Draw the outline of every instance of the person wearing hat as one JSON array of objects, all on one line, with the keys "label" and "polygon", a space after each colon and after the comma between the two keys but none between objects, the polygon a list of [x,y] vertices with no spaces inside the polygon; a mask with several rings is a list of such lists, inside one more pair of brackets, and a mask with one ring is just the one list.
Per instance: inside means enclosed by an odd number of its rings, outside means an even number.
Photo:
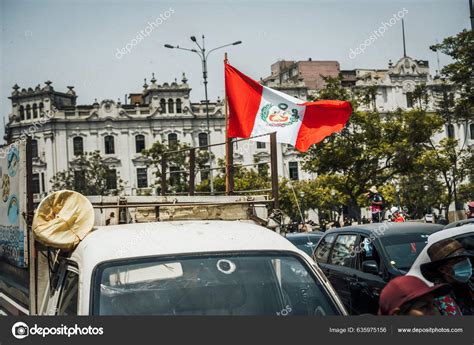
[{"label": "person wearing hat", "polygon": [[431,261],[420,266],[421,272],[426,279],[435,283],[448,283],[452,288],[452,293],[448,296],[440,297],[436,302],[442,313],[446,315],[454,315],[452,308],[452,302],[450,296],[455,301],[459,308],[462,315],[474,315],[474,286],[472,282],[472,262],[474,254],[468,251],[456,240],[452,238],[448,238],[435,243],[428,248],[427,253]]},{"label": "person wearing hat", "polygon": [[468,220],[469,219],[474,218],[474,201],[472,201],[468,203],[468,210],[466,210],[466,215]]},{"label": "person wearing hat", "polygon": [[382,195],[378,193],[376,186],[372,186],[369,190],[367,194],[367,196],[369,199],[371,204],[372,222],[374,223],[378,223],[382,221],[384,217],[383,212],[384,204],[384,199]]},{"label": "person wearing hat", "polygon": [[391,218],[392,222],[405,222],[405,219],[398,209],[398,208],[394,206],[390,210],[392,215]]},{"label": "person wearing hat", "polygon": [[396,315],[419,316],[433,316],[440,315],[439,310],[434,303],[435,298],[448,294],[450,290],[449,284],[440,284],[430,287],[418,277],[410,276],[398,276],[390,281],[384,288],[380,294],[379,307],[379,315]]}]

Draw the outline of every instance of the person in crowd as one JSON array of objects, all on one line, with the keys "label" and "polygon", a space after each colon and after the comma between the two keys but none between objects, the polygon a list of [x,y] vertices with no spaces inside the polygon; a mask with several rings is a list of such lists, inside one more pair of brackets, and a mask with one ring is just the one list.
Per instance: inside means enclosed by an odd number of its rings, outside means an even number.
[{"label": "person in crowd", "polygon": [[391,213],[391,218],[392,222],[405,222],[405,218],[404,217],[397,207],[396,208],[395,206],[390,209]]},{"label": "person in crowd", "polygon": [[377,223],[382,222],[384,217],[383,210],[385,206],[385,202],[383,197],[378,191],[376,187],[377,186],[372,186],[369,190],[367,194],[368,199],[369,198],[371,205],[372,221],[373,223]]},{"label": "person in crowd", "polygon": [[448,294],[450,290],[449,284],[438,284],[430,287],[418,277],[410,276],[400,276],[393,279],[385,286],[380,295],[379,306],[379,315],[397,315],[420,316],[433,316],[440,315],[439,309],[435,306],[435,298]]},{"label": "person in crowd", "polygon": [[468,210],[466,210],[466,215],[468,219],[474,218],[474,201],[472,201],[468,203]]},{"label": "person in crowd", "polygon": [[453,291],[448,295],[439,297],[435,302],[443,315],[474,315],[474,286],[472,282],[472,262],[474,254],[463,247],[460,242],[451,238],[447,238],[432,245],[428,249],[427,253],[431,261],[420,266],[422,272],[425,277],[436,284],[443,283],[449,284]]}]

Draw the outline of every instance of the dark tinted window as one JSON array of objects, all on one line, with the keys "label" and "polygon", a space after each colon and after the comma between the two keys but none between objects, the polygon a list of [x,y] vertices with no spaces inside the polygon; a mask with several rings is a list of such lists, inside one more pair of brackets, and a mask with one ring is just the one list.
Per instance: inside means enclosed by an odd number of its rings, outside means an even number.
[{"label": "dark tinted window", "polygon": [[111,169],[107,171],[106,182],[107,189],[111,190],[116,189],[117,189],[117,174],[115,169]]},{"label": "dark tinted window", "polygon": [[136,153],[141,153],[145,148],[145,139],[144,135],[137,135],[135,138],[136,149]]},{"label": "dark tinted window", "polygon": [[330,258],[330,263],[336,265],[351,267],[352,260],[355,256],[356,253],[355,248],[357,239],[357,235],[339,235],[337,238],[332,250]]},{"label": "dark tinted window", "polygon": [[73,140],[73,147],[74,155],[81,155],[84,153],[83,144],[83,138],[81,137],[74,137]]},{"label": "dark tinted window", "polygon": [[315,259],[319,262],[323,263],[327,263],[332,245],[335,239],[335,235],[331,234],[324,237],[321,240],[315,252]]},{"label": "dark tinted window", "polygon": [[360,271],[362,268],[362,263],[365,261],[375,261],[380,268],[380,256],[373,242],[370,238],[366,237],[362,237],[361,241],[355,251],[358,252],[357,267]]},{"label": "dark tinted window", "polygon": [[147,188],[148,186],[147,172],[147,168],[137,168],[137,187],[140,188]]},{"label": "dark tinted window", "polygon": [[105,154],[113,154],[115,153],[114,144],[114,137],[112,136],[105,136],[104,140],[105,150]]},{"label": "dark tinted window", "polygon": [[32,192],[36,194],[39,193],[40,193],[40,175],[37,173],[33,174],[32,175]]},{"label": "dark tinted window", "polygon": [[34,139],[32,141],[31,139],[31,144],[32,150],[31,148],[32,153],[32,157],[35,158],[39,157],[38,156],[38,141]]}]

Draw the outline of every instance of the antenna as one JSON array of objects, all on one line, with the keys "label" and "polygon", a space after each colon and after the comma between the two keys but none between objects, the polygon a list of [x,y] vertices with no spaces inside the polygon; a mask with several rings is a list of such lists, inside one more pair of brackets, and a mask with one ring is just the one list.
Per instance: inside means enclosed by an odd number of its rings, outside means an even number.
[{"label": "antenna", "polygon": [[402,28],[403,44],[403,56],[406,57],[406,48],[405,35],[404,20],[402,17]]}]

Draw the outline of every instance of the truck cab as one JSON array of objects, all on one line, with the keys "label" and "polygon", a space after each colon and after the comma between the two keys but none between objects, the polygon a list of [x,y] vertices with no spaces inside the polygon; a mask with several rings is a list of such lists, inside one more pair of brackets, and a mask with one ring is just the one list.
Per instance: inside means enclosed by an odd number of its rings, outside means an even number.
[{"label": "truck cab", "polygon": [[56,270],[49,280],[39,310],[40,315],[280,315],[347,315],[344,307],[330,284],[314,261],[280,235],[251,221],[190,220],[127,224],[97,227],[84,238],[73,251],[58,258]]}]

